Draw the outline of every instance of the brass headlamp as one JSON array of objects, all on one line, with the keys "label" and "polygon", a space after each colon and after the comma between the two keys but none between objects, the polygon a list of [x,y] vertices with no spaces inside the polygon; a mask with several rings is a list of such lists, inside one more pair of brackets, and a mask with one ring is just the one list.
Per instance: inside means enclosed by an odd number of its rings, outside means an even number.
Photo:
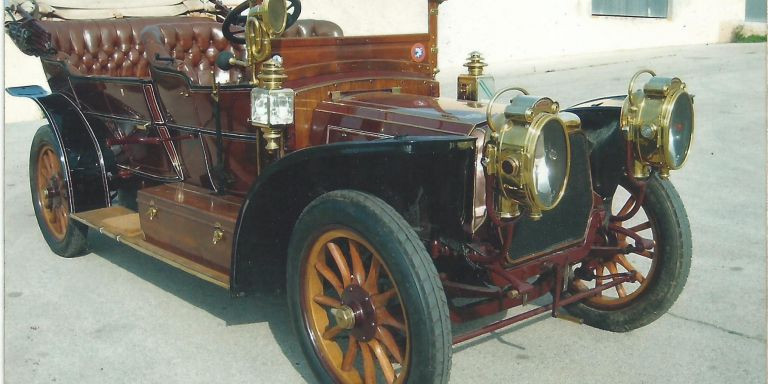
[{"label": "brass headlamp", "polygon": [[[649,177],[651,168],[657,168],[661,177],[665,178],[669,176],[669,171],[681,168],[687,159],[694,128],[693,96],[687,92],[685,83],[678,78],[658,77],[652,70],[641,70],[634,75],[629,85],[628,95],[622,108],[621,117],[621,124],[627,132],[627,139],[632,142],[635,154],[634,176],[640,178]],[[652,76],[642,88],[635,90],[635,83],[640,76],[647,73]]]},{"label": "brass headlamp", "polygon": [[[488,174],[496,176],[496,209],[501,218],[510,218],[520,215],[519,205],[526,206],[530,219],[537,220],[542,216],[542,212],[554,208],[560,201],[565,191],[570,167],[570,146],[566,124],[559,112],[559,104],[548,97],[531,96],[522,88],[506,88],[495,95],[488,105],[487,114],[489,126],[493,132],[486,148],[486,170]],[[503,115],[494,115],[490,112],[494,103],[502,94],[514,90],[519,91],[523,94],[512,98]],[[574,116],[567,116],[571,122]]]}]

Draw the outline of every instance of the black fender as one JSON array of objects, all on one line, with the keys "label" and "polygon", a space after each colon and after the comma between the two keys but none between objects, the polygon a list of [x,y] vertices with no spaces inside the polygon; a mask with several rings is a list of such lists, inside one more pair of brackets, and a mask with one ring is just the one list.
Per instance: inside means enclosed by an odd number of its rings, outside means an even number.
[{"label": "black fender", "polygon": [[576,114],[581,119],[581,126],[590,144],[590,162],[593,188],[600,196],[609,197],[613,195],[621,179],[626,174],[626,140],[620,126],[621,107],[627,95],[619,95],[586,101],[564,110]]},{"label": "black fender", "polygon": [[107,168],[114,163],[111,151],[101,145],[98,137],[103,136],[103,132],[98,136],[78,107],[68,96],[60,93],[49,93],[40,86],[9,87],[5,90],[12,96],[31,98],[36,102],[47,118],[49,126],[57,140],[60,151],[63,155],[61,159],[69,195],[71,213],[80,212],[110,206],[110,196],[107,178]]},{"label": "black fender", "polygon": [[327,192],[343,189],[363,191],[379,197],[395,208],[417,231],[422,238],[436,231],[460,238],[464,237],[463,223],[471,217],[475,152],[475,138],[464,136],[412,136],[364,142],[344,142],[306,148],[290,154],[266,168],[253,185],[240,211],[236,226],[230,279],[232,292],[236,294],[262,284],[258,280],[277,276],[281,281],[284,276],[285,252],[295,223],[306,206],[317,197]]}]

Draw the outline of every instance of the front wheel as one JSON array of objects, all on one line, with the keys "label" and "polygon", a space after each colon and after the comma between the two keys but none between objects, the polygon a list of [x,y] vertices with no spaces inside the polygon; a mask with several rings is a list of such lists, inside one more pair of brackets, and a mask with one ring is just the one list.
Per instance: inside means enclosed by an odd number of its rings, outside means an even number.
[{"label": "front wheel", "polygon": [[336,191],[320,196],[304,210],[293,232],[288,250],[287,287],[288,300],[294,327],[310,366],[322,382],[351,383],[447,383],[449,374],[451,353],[451,330],[446,299],[435,268],[424,247],[413,230],[394,209],[376,197],[356,191]]},{"label": "front wheel", "polygon": [[[586,324],[613,332],[624,332],[644,326],[652,322],[668,311],[681,292],[686,282],[691,264],[692,248],[690,225],[682,202],[672,183],[654,175],[648,180],[644,200],[639,211],[631,220],[617,224],[653,242],[653,248],[637,253],[612,255],[585,267],[596,277],[595,282],[574,279],[570,285],[570,291],[577,292],[594,287],[595,283],[610,282],[610,275],[618,273],[636,271],[637,282],[621,284],[598,295],[566,307],[567,311],[583,319]],[[613,212],[620,216],[629,212],[635,203],[634,199],[624,188],[619,188],[613,198]],[[620,234],[606,239],[613,244],[626,247],[628,239]]]}]

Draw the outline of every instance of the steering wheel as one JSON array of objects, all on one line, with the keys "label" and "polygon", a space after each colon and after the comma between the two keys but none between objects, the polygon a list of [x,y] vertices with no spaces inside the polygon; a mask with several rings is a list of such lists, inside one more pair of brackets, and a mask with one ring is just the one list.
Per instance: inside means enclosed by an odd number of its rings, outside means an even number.
[{"label": "steering wheel", "polygon": [[[240,35],[244,32],[242,31],[237,31],[233,32],[230,27],[234,26],[245,27],[247,17],[240,14],[249,8],[249,1],[247,0],[238,5],[229,12],[222,23],[222,30],[224,37],[232,43],[241,45],[246,44],[246,39]],[[287,7],[286,5],[287,16],[285,30],[294,24],[295,24],[299,17],[301,12],[301,4],[300,0],[287,0]],[[261,4],[262,0],[257,0],[257,4]]]}]

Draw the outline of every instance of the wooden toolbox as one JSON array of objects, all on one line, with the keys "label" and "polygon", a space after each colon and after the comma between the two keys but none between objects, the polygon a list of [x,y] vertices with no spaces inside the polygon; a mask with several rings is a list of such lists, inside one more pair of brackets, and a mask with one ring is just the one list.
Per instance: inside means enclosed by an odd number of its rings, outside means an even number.
[{"label": "wooden toolbox", "polygon": [[214,195],[211,191],[183,183],[171,183],[144,189],[138,191],[138,201],[141,226],[146,241],[227,274],[230,269],[235,225],[242,201],[235,197]]}]

